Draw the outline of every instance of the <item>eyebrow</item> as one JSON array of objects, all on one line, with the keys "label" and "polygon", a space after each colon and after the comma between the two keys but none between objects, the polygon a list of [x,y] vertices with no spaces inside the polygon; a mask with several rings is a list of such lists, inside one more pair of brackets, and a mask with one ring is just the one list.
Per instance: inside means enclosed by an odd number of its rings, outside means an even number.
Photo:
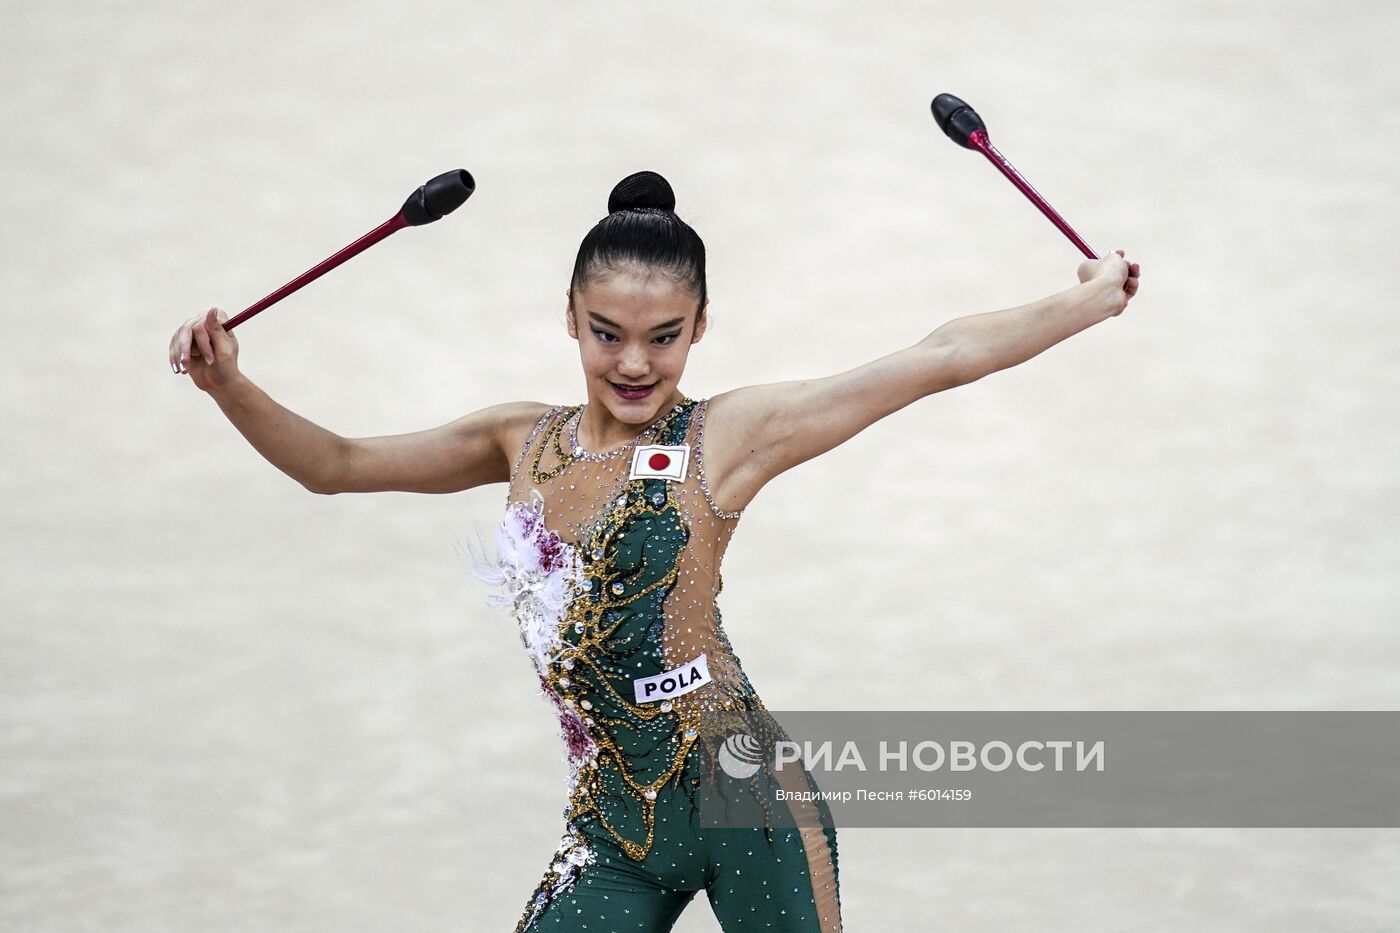
[{"label": "eyebrow", "polygon": [[[650,330],[655,331],[660,330],[685,323],[685,317],[677,317],[657,325]],[[588,311],[590,317],[603,324],[619,329],[623,329],[622,326],[593,311]]]}]

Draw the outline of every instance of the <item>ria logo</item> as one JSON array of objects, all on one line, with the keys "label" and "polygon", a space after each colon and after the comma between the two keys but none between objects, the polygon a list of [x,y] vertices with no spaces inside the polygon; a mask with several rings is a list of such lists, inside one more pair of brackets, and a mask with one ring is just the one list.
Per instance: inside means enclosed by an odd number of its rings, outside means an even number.
[{"label": "ria logo", "polygon": [[718,756],[721,769],[731,777],[737,779],[746,779],[752,777],[762,766],[762,745],[755,739],[744,733],[735,733],[727,738],[721,747]]}]

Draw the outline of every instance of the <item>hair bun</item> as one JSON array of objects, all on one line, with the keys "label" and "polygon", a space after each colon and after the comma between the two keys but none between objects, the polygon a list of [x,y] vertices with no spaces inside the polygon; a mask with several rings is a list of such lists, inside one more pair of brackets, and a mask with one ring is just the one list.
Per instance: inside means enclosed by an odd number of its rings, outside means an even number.
[{"label": "hair bun", "polygon": [[673,190],[664,177],[657,173],[649,171],[641,171],[628,176],[615,186],[609,198],[608,205],[609,213],[632,209],[657,209],[665,211],[674,211],[676,201]]}]

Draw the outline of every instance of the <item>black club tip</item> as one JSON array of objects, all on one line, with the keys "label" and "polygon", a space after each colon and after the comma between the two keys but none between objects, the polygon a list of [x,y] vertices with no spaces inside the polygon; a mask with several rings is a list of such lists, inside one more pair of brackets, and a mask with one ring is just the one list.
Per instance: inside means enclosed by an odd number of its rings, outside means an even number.
[{"label": "black club tip", "polygon": [[437,176],[418,188],[403,205],[402,213],[409,225],[421,225],[433,222],[450,213],[465,202],[475,190],[475,183],[470,173],[463,169],[457,169]]},{"label": "black club tip", "polygon": [[940,128],[948,137],[961,146],[972,149],[968,141],[971,134],[979,130],[985,130],[985,125],[976,111],[958,97],[947,93],[941,93],[932,100],[931,107],[932,113]]}]

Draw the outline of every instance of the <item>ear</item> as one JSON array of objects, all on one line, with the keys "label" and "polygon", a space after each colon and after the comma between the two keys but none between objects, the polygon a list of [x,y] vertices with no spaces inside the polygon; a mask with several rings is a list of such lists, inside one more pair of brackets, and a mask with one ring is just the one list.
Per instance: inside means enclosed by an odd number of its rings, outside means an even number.
[{"label": "ear", "polygon": [[566,297],[565,315],[568,334],[573,338],[577,340],[578,336],[574,311],[573,310],[570,290],[566,289],[565,293]]},{"label": "ear", "polygon": [[709,324],[709,317],[708,310],[709,300],[708,297],[702,307],[698,322],[691,340],[692,344],[699,342],[703,336]]}]

